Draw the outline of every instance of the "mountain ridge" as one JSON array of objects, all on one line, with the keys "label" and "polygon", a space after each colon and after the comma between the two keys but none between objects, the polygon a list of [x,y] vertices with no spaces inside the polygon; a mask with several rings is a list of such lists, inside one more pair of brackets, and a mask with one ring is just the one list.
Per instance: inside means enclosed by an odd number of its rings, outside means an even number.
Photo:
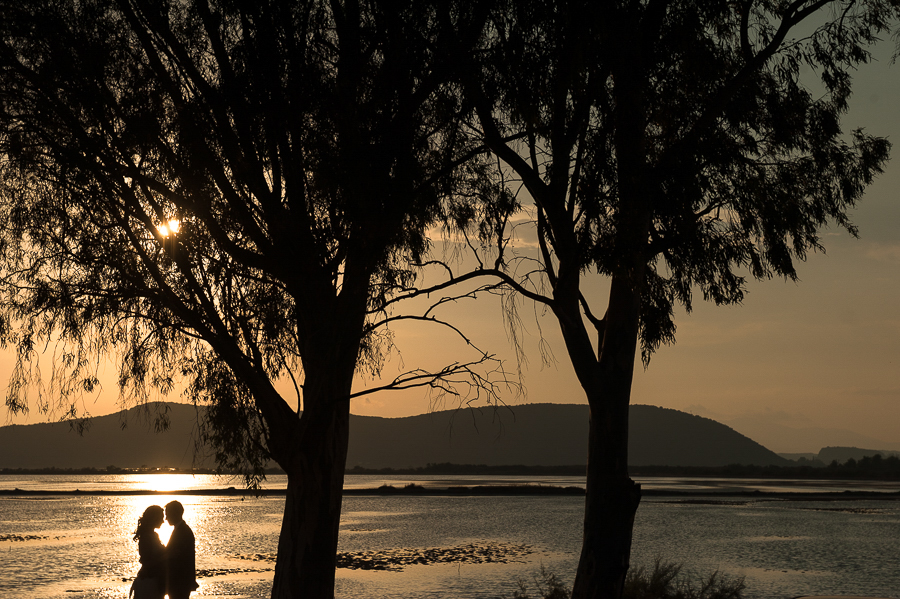
[{"label": "mountain ridge", "polygon": [[[360,416],[351,422],[351,440],[347,465],[371,468],[424,466],[429,463],[443,463],[501,465],[521,464],[538,466],[586,464],[587,454],[589,407],[581,404],[524,404],[519,406],[456,411],[446,411],[394,419]],[[631,405],[630,410],[629,466],[722,466],[734,463],[762,465],[788,465],[792,463],[727,426],[707,418],[657,406]],[[377,444],[377,438],[393,439],[389,444]],[[472,426],[458,426],[470,420]],[[413,463],[400,463],[404,458]]]},{"label": "mountain ridge", "polygon": [[[586,405],[545,403],[441,411],[401,418],[351,415],[347,468],[416,468],[432,463],[545,466],[586,464],[589,409]],[[183,468],[213,466],[209,458],[194,459],[197,408],[189,405],[168,403],[133,409],[91,419],[89,429],[82,437],[70,431],[68,422],[0,426],[0,468],[168,467]],[[633,405],[630,411],[629,465],[660,466],[788,465],[792,463],[729,427],[708,418],[657,406]],[[159,410],[167,410],[170,425],[165,432],[154,433],[150,415]]]}]

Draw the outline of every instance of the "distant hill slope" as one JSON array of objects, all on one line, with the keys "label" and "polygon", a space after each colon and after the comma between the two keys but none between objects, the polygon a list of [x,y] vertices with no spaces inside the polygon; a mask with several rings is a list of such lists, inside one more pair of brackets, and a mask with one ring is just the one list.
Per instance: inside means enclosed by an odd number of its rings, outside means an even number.
[{"label": "distant hill slope", "polygon": [[[507,465],[573,465],[586,463],[589,409],[585,405],[529,404],[510,408],[448,411],[394,419],[356,416],[351,421],[351,438],[347,466],[380,467],[417,467],[432,463]],[[629,464],[634,465],[683,466],[722,466],[735,463],[761,465],[790,465],[788,461],[748,438],[715,421],[675,410],[645,405],[633,405],[630,411]]]},{"label": "distant hill slope", "polygon": [[[81,437],[65,422],[5,426],[0,428],[0,468],[81,468],[85,467],[104,468],[111,465],[125,468],[146,466],[188,468],[192,466],[194,454],[193,434],[196,429],[196,410],[192,405],[168,403],[170,422],[168,430],[156,434],[152,424],[153,414],[162,404],[151,404],[148,411],[139,407],[109,415],[92,418],[88,429]],[[197,466],[213,466],[211,462]]]},{"label": "distant hill slope", "polygon": [[[560,404],[530,404],[497,409],[489,408],[442,411],[400,419],[351,415],[351,436],[347,467],[418,467],[433,463],[504,465],[575,465],[587,463],[588,406]],[[191,405],[169,404],[171,425],[168,431],[156,434],[136,410],[94,418],[89,431],[79,438],[66,423],[0,426],[0,468],[83,467],[191,467],[194,455],[191,434],[195,429],[196,411]],[[674,410],[644,405],[631,406],[630,461],[631,465],[686,466],[721,466],[731,464],[786,465],[790,462],[717,421]],[[210,462],[199,461],[195,466],[211,466]]]},{"label": "distant hill slope", "polygon": [[792,463],[749,438],[714,420],[671,409],[644,405],[631,406],[630,416],[629,465],[689,466],[713,467],[733,464],[786,466]]}]

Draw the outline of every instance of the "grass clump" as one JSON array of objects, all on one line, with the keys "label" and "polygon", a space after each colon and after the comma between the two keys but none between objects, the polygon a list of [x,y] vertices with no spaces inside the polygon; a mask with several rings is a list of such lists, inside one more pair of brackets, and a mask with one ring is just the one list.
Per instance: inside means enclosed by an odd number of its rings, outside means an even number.
[{"label": "grass clump", "polygon": [[[542,564],[539,573],[533,579],[539,593],[536,597],[543,599],[569,599],[571,593],[567,586],[559,580],[555,573],[548,572]],[[513,593],[513,599],[533,599],[524,580],[520,579],[517,581],[519,589]]]},{"label": "grass clump", "polygon": [[743,591],[746,587],[743,577],[733,579],[723,576],[717,571],[706,577],[695,578],[682,574],[682,565],[656,558],[652,569],[647,569],[642,566],[630,569],[626,577],[624,599],[741,599]]},{"label": "grass clump", "polygon": [[[624,599],[742,599],[742,594],[746,586],[743,577],[733,579],[722,575],[717,571],[706,577],[694,577],[684,574],[682,565],[664,561],[658,557],[650,569],[641,566],[630,569],[626,577],[625,586],[623,595]],[[542,565],[539,574],[532,577],[538,593],[532,597],[525,581],[518,579],[519,589],[513,593],[513,599],[569,599],[571,592],[555,573],[549,572]]]}]

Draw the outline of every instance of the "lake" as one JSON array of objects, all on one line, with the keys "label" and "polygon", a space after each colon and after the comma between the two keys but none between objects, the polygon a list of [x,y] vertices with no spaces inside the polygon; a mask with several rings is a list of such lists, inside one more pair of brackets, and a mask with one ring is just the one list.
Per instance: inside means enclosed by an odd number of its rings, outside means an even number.
[{"label": "lake", "polygon": [[[714,571],[747,578],[746,598],[785,598],[805,594],[852,594],[897,597],[900,589],[900,502],[888,499],[818,501],[803,497],[810,491],[853,489],[895,491],[897,484],[792,481],[656,478],[640,480],[646,489],[697,491],[698,496],[650,496],[643,500],[635,524],[633,564],[650,564],[657,556],[681,563],[701,576]],[[268,597],[284,499],[280,496],[254,497],[179,495],[178,490],[240,487],[240,481],[188,475],[55,476],[0,476],[0,489],[96,490],[151,489],[173,493],[165,496],[80,495],[0,496],[0,597],[124,598],[138,567],[136,546],[130,539],[139,515],[147,505],[178,499],[186,506],[186,518],[196,534],[201,587],[194,597]],[[511,597],[520,578],[530,582],[542,565],[571,584],[580,546],[583,497],[468,497],[438,496],[347,496],[344,501],[339,548],[352,565],[384,563],[394,570],[337,569],[337,597],[396,598]],[[584,483],[575,477],[347,477],[347,488],[372,488],[381,484],[438,486],[532,482],[567,486]],[[771,489],[794,492],[790,500],[699,495],[710,490],[727,491]],[[270,489],[283,488],[284,481],[274,476],[267,484]],[[169,532],[167,524],[160,531],[164,539]]]}]

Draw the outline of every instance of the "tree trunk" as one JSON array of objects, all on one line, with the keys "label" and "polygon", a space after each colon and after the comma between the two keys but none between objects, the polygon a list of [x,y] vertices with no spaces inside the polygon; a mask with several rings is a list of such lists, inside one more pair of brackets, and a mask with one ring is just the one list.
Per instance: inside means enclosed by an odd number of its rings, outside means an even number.
[{"label": "tree trunk", "polygon": [[626,575],[629,567],[634,519],[640,500],[640,486],[631,480],[622,464],[627,461],[627,452],[620,449],[622,441],[627,445],[628,409],[628,395],[606,405],[616,404],[617,408],[601,410],[592,407],[591,411],[584,525],[582,549],[572,595],[573,599],[601,598],[606,599],[621,599]]},{"label": "tree trunk", "polygon": [[305,409],[301,419],[298,436],[287,468],[288,484],[272,593],[272,599],[332,599],[334,594],[335,570],[344,476],[349,438],[349,400],[344,400],[312,401],[312,397],[305,395]]},{"label": "tree trunk", "polygon": [[[592,365],[593,376],[586,372],[580,377],[591,407],[583,545],[572,593],[572,599],[621,599],[626,575],[629,567],[634,519],[640,500],[640,487],[628,476],[628,454],[629,408],[639,324],[640,297],[639,278],[632,271],[631,276],[613,276],[609,305],[605,318],[605,327],[598,351],[599,355]],[[581,364],[587,364],[587,356],[582,356]]]}]

